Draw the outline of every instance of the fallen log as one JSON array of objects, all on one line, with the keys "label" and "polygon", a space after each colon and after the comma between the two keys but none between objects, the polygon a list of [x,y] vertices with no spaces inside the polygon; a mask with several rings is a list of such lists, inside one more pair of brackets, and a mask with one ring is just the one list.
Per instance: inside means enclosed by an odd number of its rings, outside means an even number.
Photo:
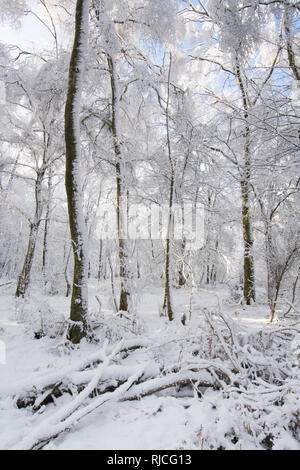
[{"label": "fallen log", "polygon": [[199,375],[199,372],[186,371],[165,375],[167,376],[155,378],[142,383],[140,383],[132,387],[123,397],[120,401],[130,401],[137,400],[150,395],[155,394],[172,387],[189,385],[193,384],[197,384],[198,387],[205,387],[203,388],[211,387],[215,388],[217,385],[211,376],[204,376]]},{"label": "fallen log", "polygon": [[[108,392],[94,399],[86,406],[80,407],[84,401],[80,395],[73,402],[45,420],[28,436],[27,435],[16,448],[20,450],[35,450],[42,449],[45,445],[65,431],[70,429],[80,420],[98,408],[105,403],[112,400],[118,400],[132,385],[142,375],[145,366],[143,366],[137,374],[126,381],[126,383],[122,385],[112,392]],[[85,399],[90,391],[97,378],[95,377],[82,393]]]},{"label": "fallen log", "polygon": [[[84,359],[68,367],[58,371],[55,371],[49,374],[48,370],[44,373],[38,372],[35,377],[31,377],[28,379],[11,383],[2,383],[0,386],[0,395],[7,395],[14,396],[18,407],[21,408],[34,405],[35,402],[38,396],[57,387],[61,382],[65,383],[65,391],[67,390],[68,378],[73,373],[91,368],[91,374],[93,370],[92,367],[102,362],[104,358],[102,350],[99,350]],[[134,339],[125,340],[120,347],[119,351],[117,351],[116,356],[120,355],[128,354],[138,349],[141,349],[149,346],[149,341],[142,338],[132,338]],[[109,355],[113,349],[112,345],[107,345],[107,351]],[[90,379],[90,376],[84,383],[87,383]]]},{"label": "fallen log", "polygon": [[95,384],[98,379],[97,374],[91,382],[77,398],[70,404],[60,409],[54,414],[44,420],[30,435],[25,437],[17,447],[19,449],[26,449],[37,450],[42,448],[65,431],[70,429],[82,419],[105,403],[114,400],[123,401],[136,400],[151,394],[157,393],[168,388],[180,385],[186,385],[194,383],[201,387],[208,387],[213,386],[213,381],[206,376],[199,377],[199,373],[188,371],[171,374],[166,376],[148,380],[148,381],[134,385],[143,375],[146,365],[143,365],[138,372],[117,388],[112,392],[107,392],[92,399],[88,405],[81,407],[85,398],[89,395]]}]

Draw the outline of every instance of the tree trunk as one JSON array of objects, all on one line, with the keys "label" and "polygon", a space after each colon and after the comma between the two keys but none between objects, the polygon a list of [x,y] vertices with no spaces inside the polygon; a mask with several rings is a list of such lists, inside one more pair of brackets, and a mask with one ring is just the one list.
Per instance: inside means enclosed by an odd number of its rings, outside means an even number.
[{"label": "tree trunk", "polygon": [[80,131],[79,116],[85,51],[88,41],[88,20],[90,0],[77,0],[76,8],[75,35],[69,69],[69,75],[67,99],[65,109],[65,133],[66,155],[65,183],[67,196],[70,232],[74,258],[74,267],[70,315],[71,324],[69,326],[68,337],[72,343],[79,343],[82,338],[87,336],[88,326],[88,291],[87,287],[88,273],[88,252],[86,228],[84,220],[81,198],[80,167]]},{"label": "tree trunk", "polygon": [[[178,283],[179,287],[183,287],[186,283],[186,278],[184,272],[184,264],[186,245],[186,241],[184,232],[185,220],[185,216],[183,203],[181,200],[181,207],[182,227],[182,231],[181,235],[182,239],[180,243],[180,253],[182,258],[180,259],[178,269]],[[187,161],[187,156],[186,158],[186,163]],[[184,169],[183,172],[184,174]]]},{"label": "tree trunk", "polygon": [[39,223],[34,224],[30,224],[30,229],[28,245],[26,254],[23,266],[22,271],[18,278],[18,282],[15,295],[17,297],[24,297],[29,285],[32,265],[33,262],[36,243],[38,233]]},{"label": "tree trunk", "polygon": [[300,80],[300,69],[296,64],[295,54],[293,48],[292,44],[292,40],[290,28],[290,17],[289,11],[287,7],[285,7],[284,18],[284,24],[286,39],[287,50],[288,60],[289,66],[297,83],[299,84]]},{"label": "tree trunk", "polygon": [[243,115],[245,122],[245,127],[244,138],[245,142],[244,147],[244,164],[242,168],[241,185],[242,209],[242,223],[243,229],[244,251],[244,298],[249,306],[253,300],[255,302],[255,282],[254,263],[252,253],[252,244],[253,246],[251,221],[249,209],[250,195],[250,188],[249,190],[251,175],[250,150],[250,128],[248,122],[249,103],[242,78],[241,71],[239,66],[238,59],[236,59],[236,78],[241,94],[243,106]]},{"label": "tree trunk", "polygon": [[289,269],[293,262],[294,257],[298,250],[298,247],[296,246],[284,257],[284,253],[278,253],[274,244],[272,236],[271,228],[268,226],[266,233],[266,250],[267,260],[266,258],[267,266],[267,284],[268,302],[270,310],[270,322],[272,322],[274,318],[276,310],[277,303],[282,281],[286,273]]},{"label": "tree trunk", "polygon": [[99,244],[99,250],[98,263],[98,267],[97,278],[98,282],[100,281],[102,273],[102,263],[103,265],[102,258],[103,241],[104,240],[100,239]]},{"label": "tree trunk", "polygon": [[37,178],[35,182],[35,212],[33,220],[30,224],[30,228],[28,245],[27,250],[24,261],[22,271],[18,278],[17,289],[16,287],[15,297],[24,297],[27,291],[30,282],[30,278],[31,270],[33,262],[35,250],[39,227],[43,210],[42,191],[42,184],[45,172],[45,167],[42,167],[37,173]]},{"label": "tree trunk", "polygon": [[180,248],[181,250],[181,254],[182,258],[179,262],[178,277],[178,283],[179,287],[183,287],[186,283],[186,278],[184,274],[184,261],[186,242],[186,241],[183,235],[183,237]]},{"label": "tree trunk", "polygon": [[107,54],[108,65],[110,76],[112,99],[112,132],[114,145],[117,193],[116,197],[117,201],[117,218],[118,240],[119,252],[120,274],[120,290],[119,311],[129,311],[129,300],[130,296],[129,281],[128,256],[128,252],[126,240],[125,227],[126,210],[125,203],[126,198],[125,183],[125,174],[124,161],[122,157],[120,138],[119,119],[119,97],[118,80],[115,61],[111,55]]},{"label": "tree trunk", "polygon": [[247,180],[242,179],[241,183],[242,203],[242,221],[243,229],[244,251],[244,297],[246,301],[247,305],[251,305],[251,301],[255,301],[255,289],[254,266],[252,254],[252,247],[253,243],[251,231],[251,224],[249,210],[249,191],[248,184]]},{"label": "tree trunk", "polygon": [[165,267],[165,288],[163,310],[166,310],[168,315],[169,320],[172,321],[174,317],[172,305],[171,292],[170,278],[171,268],[171,251],[172,245],[173,223],[173,205],[174,191],[175,175],[174,166],[172,158],[170,137],[169,120],[169,112],[170,90],[170,78],[171,74],[172,56],[170,52],[170,58],[168,78],[168,91],[166,111],[166,124],[167,138],[168,156],[170,168],[170,178],[169,201],[168,226],[167,229],[166,250]]},{"label": "tree trunk", "polygon": [[45,218],[44,233],[43,242],[42,263],[42,270],[44,278],[45,286],[46,284],[46,275],[47,267],[48,241],[48,237],[50,222],[51,203],[52,195],[52,169],[50,165],[49,170],[48,189],[46,213]]},{"label": "tree trunk", "polygon": [[66,284],[66,292],[65,296],[68,297],[69,297],[71,289],[71,285],[69,281],[68,274],[68,267],[72,249],[71,246],[67,249],[67,247],[65,243],[64,250],[64,276]]},{"label": "tree trunk", "polygon": [[277,284],[274,259],[273,243],[272,239],[270,223],[268,220],[267,224],[265,236],[266,261],[267,271],[267,293],[268,303],[270,310],[270,317],[272,322],[274,317],[276,306],[276,284]]}]

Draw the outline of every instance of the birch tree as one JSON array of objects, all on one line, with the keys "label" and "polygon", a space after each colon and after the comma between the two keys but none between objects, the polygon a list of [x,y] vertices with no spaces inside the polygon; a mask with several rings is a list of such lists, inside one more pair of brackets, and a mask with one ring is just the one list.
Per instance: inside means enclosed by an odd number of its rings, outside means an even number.
[{"label": "birch tree", "polygon": [[[262,40],[262,24],[257,5],[245,4],[240,5],[233,1],[229,0],[223,3],[218,0],[211,0],[200,4],[199,8],[189,1],[184,1],[188,15],[201,23],[206,21],[210,28],[217,27],[218,35],[217,45],[210,36],[206,55],[197,53],[191,58],[203,62],[209,62],[211,67],[216,67],[230,78],[234,79],[239,92],[239,105],[235,104],[231,101],[219,95],[218,84],[212,89],[207,90],[214,103],[223,106],[228,106],[228,112],[232,111],[227,137],[222,139],[218,135],[217,140],[222,140],[224,145],[222,149],[218,146],[210,146],[212,150],[219,152],[235,165],[238,171],[241,199],[241,218],[244,250],[243,263],[243,287],[244,299],[248,305],[255,300],[255,278],[253,248],[253,223],[251,215],[251,200],[253,196],[251,192],[251,186],[254,168],[253,157],[253,149],[256,145],[254,133],[253,118],[256,112],[256,107],[259,103],[264,89],[272,78],[282,47],[282,20],[277,40],[277,46],[271,64],[264,75],[260,75],[257,81],[249,76],[252,72],[250,61],[254,59],[254,54]],[[231,136],[236,138],[238,127],[243,149],[242,153],[236,145],[234,149],[230,145]],[[221,59],[217,52],[221,50]]]}]

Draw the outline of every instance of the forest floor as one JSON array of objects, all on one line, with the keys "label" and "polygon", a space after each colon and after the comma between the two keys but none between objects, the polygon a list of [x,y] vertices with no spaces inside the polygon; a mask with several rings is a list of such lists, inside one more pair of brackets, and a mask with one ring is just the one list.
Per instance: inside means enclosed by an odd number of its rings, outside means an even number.
[{"label": "forest floor", "polygon": [[[229,431],[237,426],[227,400],[223,401],[210,431],[205,430],[205,423],[213,421],[211,413],[215,403],[220,403],[220,392],[209,388],[205,391],[206,401],[201,401],[193,389],[173,387],[133,401],[109,401],[82,419],[68,432],[63,433],[45,445],[45,449],[181,449],[221,448],[247,449],[264,448],[253,438],[245,435],[239,439],[239,445],[225,438]],[[0,412],[1,416],[0,449],[16,449],[30,433],[59,408],[68,405],[71,399],[70,394],[65,394],[33,414],[31,407],[17,408],[16,397],[21,397],[51,376],[56,381],[55,374],[68,373],[83,359],[99,350],[103,341],[103,331],[98,327],[100,343],[96,344],[84,342],[77,348],[70,350],[65,348],[61,336],[52,338],[51,332],[38,340],[33,336],[39,329],[40,316],[48,317],[54,314],[54,329],[67,317],[70,300],[62,296],[45,296],[33,290],[29,300],[23,303],[14,299],[12,287],[1,289],[0,304],[0,338],[6,349],[5,363],[0,364]],[[186,342],[192,343],[203,314],[203,309],[223,311],[232,321],[240,335],[254,335],[262,329],[278,331],[278,322],[269,325],[267,305],[258,303],[253,306],[232,305],[229,301],[229,293],[227,287],[196,288],[191,301],[189,289],[173,289],[173,299],[177,314],[176,319],[171,323],[164,317],[158,316],[163,297],[163,288],[143,286],[137,298],[138,335],[150,345],[146,348],[137,349],[123,359],[122,366],[128,369],[147,363],[150,369],[149,376],[155,376],[155,368],[166,369],[186,364]],[[108,318],[110,341],[118,341],[123,335],[130,339],[137,335],[128,330],[124,322],[118,330],[117,318],[112,314],[110,286],[92,281],[89,286],[90,308],[96,321],[101,312],[101,318]],[[287,432],[279,434],[274,448],[283,449],[300,449],[299,442]],[[180,317],[184,312],[187,317],[186,325],[181,324]],[[97,301],[96,296],[101,300],[101,310]],[[74,371],[72,381],[77,383]],[[214,442],[208,442],[215,433]]]}]

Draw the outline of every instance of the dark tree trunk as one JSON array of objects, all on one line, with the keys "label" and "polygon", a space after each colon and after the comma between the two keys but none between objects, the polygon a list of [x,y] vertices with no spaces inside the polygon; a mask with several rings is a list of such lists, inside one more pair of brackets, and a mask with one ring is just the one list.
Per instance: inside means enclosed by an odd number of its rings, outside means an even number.
[{"label": "dark tree trunk", "polygon": [[88,17],[90,0],[77,0],[76,8],[75,35],[69,69],[69,75],[67,99],[65,109],[65,129],[66,159],[65,182],[67,196],[70,232],[74,258],[74,267],[70,313],[70,317],[71,323],[69,327],[68,337],[72,343],[79,343],[82,338],[87,336],[88,326],[88,298],[87,285],[88,273],[87,238],[82,206],[81,201],[80,166],[80,137],[79,110],[81,95],[81,88],[85,48],[88,41]]},{"label": "dark tree trunk", "polygon": [[250,200],[250,187],[251,173],[250,150],[250,128],[248,123],[249,111],[249,104],[246,91],[243,82],[240,68],[238,63],[238,59],[236,59],[236,75],[237,81],[241,94],[243,106],[243,115],[245,123],[244,142],[244,164],[242,168],[241,182],[242,212],[243,239],[244,241],[244,298],[247,304],[250,305],[252,301],[255,301],[255,282],[254,263],[252,253],[252,244],[253,246],[251,221],[249,208]]},{"label": "dark tree trunk", "polygon": [[247,180],[241,180],[242,206],[242,219],[243,229],[244,251],[244,297],[248,306],[251,304],[251,301],[255,301],[254,266],[252,254],[252,250],[253,242],[251,232],[251,225],[249,211],[249,195],[248,184]]},{"label": "dark tree trunk", "polygon": [[27,291],[30,282],[30,278],[31,272],[34,256],[39,227],[41,220],[43,210],[42,193],[42,184],[45,172],[45,167],[43,166],[37,173],[37,178],[35,184],[35,212],[33,220],[30,224],[30,228],[28,245],[27,250],[24,261],[22,271],[18,278],[17,289],[16,287],[15,297],[24,297]]},{"label": "dark tree trunk", "polygon": [[102,257],[103,241],[104,240],[100,239],[99,244],[99,248],[98,265],[97,280],[100,281],[102,273],[102,264],[103,266]]},{"label": "dark tree trunk", "polygon": [[35,224],[31,224],[30,229],[28,245],[23,266],[22,271],[18,278],[18,282],[15,295],[17,297],[24,297],[29,285],[30,279],[31,270],[33,262],[36,243],[38,232],[39,223]]}]

